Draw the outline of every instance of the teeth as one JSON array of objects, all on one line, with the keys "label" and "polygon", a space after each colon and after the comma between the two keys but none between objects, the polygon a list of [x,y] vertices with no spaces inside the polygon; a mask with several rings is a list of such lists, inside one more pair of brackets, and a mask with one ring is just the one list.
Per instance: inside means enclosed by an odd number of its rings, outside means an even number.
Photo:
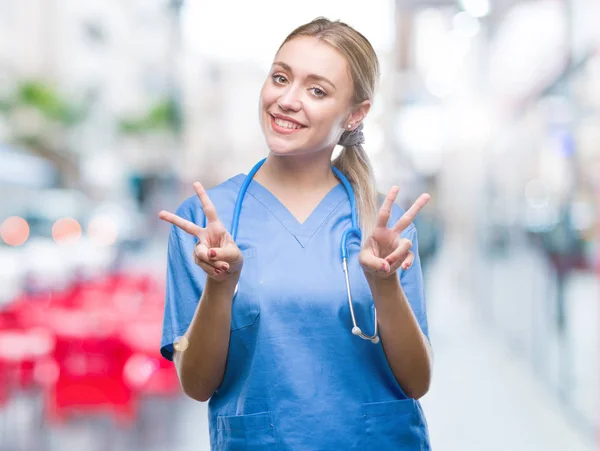
[{"label": "teeth", "polygon": [[301,126],[292,122],[284,120],[277,118],[274,119],[274,120],[276,124],[284,128],[291,129],[297,129],[301,128]]}]

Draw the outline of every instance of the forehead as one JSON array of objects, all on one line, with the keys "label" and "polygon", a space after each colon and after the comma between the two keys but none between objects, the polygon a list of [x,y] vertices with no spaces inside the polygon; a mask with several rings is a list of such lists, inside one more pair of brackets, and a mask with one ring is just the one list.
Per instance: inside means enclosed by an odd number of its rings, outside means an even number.
[{"label": "forehead", "polygon": [[280,61],[285,63],[291,67],[295,75],[299,76],[311,74],[319,75],[330,79],[336,86],[346,84],[351,84],[351,78],[348,64],[344,56],[338,51],[328,44],[314,37],[309,37],[304,36],[295,38],[283,45],[275,57],[275,61]]}]

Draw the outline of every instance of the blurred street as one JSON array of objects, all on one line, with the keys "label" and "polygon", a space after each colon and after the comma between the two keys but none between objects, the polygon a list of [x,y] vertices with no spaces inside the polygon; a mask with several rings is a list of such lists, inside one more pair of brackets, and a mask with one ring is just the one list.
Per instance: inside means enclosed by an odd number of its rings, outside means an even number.
[{"label": "blurred street", "polygon": [[[476,310],[461,281],[461,275],[472,268],[457,265],[454,256],[460,252],[460,243],[448,244],[431,270],[428,292],[431,303],[430,324],[435,355],[434,381],[430,391],[423,400],[424,409],[428,416],[433,449],[443,451],[509,450],[520,451],[540,450],[549,451],[580,451],[597,449],[590,436],[585,438],[580,426],[564,411],[557,398],[540,379],[533,374],[521,350],[511,348],[501,337],[499,331]],[[526,280],[514,280],[515,287],[526,282]]]}]

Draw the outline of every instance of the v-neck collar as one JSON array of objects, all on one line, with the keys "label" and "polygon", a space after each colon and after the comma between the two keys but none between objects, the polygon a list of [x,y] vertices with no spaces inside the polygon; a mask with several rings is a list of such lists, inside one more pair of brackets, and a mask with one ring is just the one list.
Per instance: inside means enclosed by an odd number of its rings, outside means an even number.
[{"label": "v-neck collar", "polygon": [[[248,186],[247,194],[251,195],[269,211],[295,238],[302,247],[306,247],[312,237],[333,211],[347,196],[345,189],[341,183],[333,187],[318,204],[303,223],[300,223],[281,201],[262,185],[253,179]],[[236,184],[241,186],[246,176],[245,174],[239,174],[230,179]]]}]

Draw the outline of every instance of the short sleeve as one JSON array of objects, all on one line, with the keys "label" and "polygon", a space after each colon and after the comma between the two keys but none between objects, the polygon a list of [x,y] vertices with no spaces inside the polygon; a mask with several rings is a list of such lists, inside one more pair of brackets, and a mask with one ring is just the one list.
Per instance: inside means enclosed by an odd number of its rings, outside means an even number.
[{"label": "short sleeve", "polygon": [[[173,345],[177,338],[183,335],[187,330],[192,320],[206,282],[206,273],[195,264],[193,257],[194,248],[197,242],[197,238],[188,234],[175,226],[171,226],[168,243],[166,277],[166,287],[162,335],[160,349],[162,356],[169,360],[173,360]],[[190,207],[189,203],[185,202],[177,210],[176,215],[200,225],[204,225],[204,215],[199,208],[195,211]]]},{"label": "short sleeve", "polygon": [[[414,259],[413,263],[409,269],[405,271],[399,269],[401,285],[416,318],[424,335],[430,340],[429,335],[423,275],[419,253],[417,228],[413,223],[400,235],[404,238],[411,240],[412,244],[411,250],[414,254]],[[388,225],[391,226],[399,219],[404,212],[394,203],[391,217]]]}]

